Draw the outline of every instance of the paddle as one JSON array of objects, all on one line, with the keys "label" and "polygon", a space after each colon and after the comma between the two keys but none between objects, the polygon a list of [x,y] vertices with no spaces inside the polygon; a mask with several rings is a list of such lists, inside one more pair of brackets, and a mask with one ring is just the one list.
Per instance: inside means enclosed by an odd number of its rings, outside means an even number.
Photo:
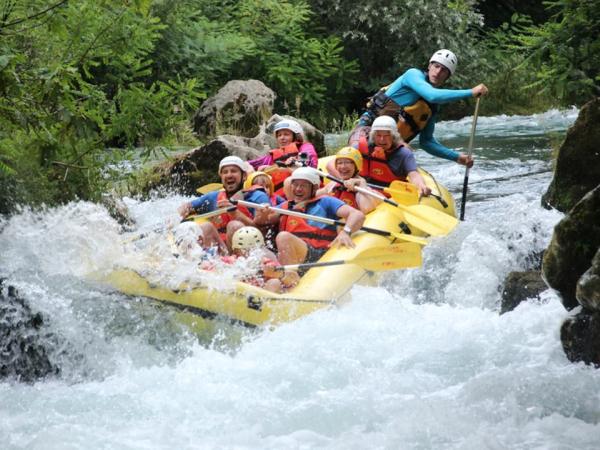
[{"label": "paddle", "polygon": [[207,218],[213,217],[222,214],[230,212],[238,208],[234,205],[231,206],[217,209],[206,213],[193,215],[189,215],[180,221],[185,222],[192,220]]},{"label": "paddle", "polygon": [[204,194],[218,190],[223,188],[222,183],[208,183],[210,184],[203,185],[196,189],[196,192],[203,195]]},{"label": "paddle", "polygon": [[[248,207],[257,208],[266,207],[273,211],[275,211],[280,214],[294,216],[309,220],[313,220],[331,225],[342,226],[346,224],[339,220],[325,218],[325,217],[316,216],[291,210],[287,210],[267,205],[262,205],[241,200],[231,201]],[[427,240],[420,237],[408,235],[401,233],[397,233],[363,226],[359,230],[387,237],[393,237],[393,238],[423,245],[427,245]]]},{"label": "paddle", "polygon": [[[386,203],[402,210],[404,214],[404,218],[408,224],[417,228],[433,236],[443,236],[449,233],[459,223],[456,219],[429,206],[423,205],[416,205],[406,206],[389,199],[383,195],[367,189],[356,187],[356,191],[379,199]],[[315,169],[320,176],[328,178],[341,184],[343,184],[342,180]]]},{"label": "paddle", "polygon": [[[479,107],[481,97],[477,97],[473,120],[469,142],[468,147],[468,157],[472,155],[473,146],[473,142],[475,133]],[[463,185],[461,204],[460,220],[464,222],[466,203],[466,199],[468,186],[469,172],[469,167],[467,166],[465,171],[465,175]]]},{"label": "paddle", "polygon": [[343,260],[299,264],[274,267],[275,270],[282,271],[292,269],[305,269],[346,264],[352,264],[357,265],[366,270],[371,271],[382,271],[418,267],[422,264],[421,248],[417,244],[411,243],[401,243],[388,246],[381,246],[369,248],[361,251],[353,257]]}]

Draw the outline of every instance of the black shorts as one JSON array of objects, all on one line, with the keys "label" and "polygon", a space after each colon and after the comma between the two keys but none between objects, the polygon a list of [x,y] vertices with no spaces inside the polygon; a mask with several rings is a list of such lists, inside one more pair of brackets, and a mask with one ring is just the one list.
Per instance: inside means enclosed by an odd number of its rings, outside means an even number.
[{"label": "black shorts", "polygon": [[307,256],[305,260],[305,262],[310,263],[318,261],[329,249],[327,247],[325,248],[316,248],[311,246],[307,244],[308,252],[307,251]]}]

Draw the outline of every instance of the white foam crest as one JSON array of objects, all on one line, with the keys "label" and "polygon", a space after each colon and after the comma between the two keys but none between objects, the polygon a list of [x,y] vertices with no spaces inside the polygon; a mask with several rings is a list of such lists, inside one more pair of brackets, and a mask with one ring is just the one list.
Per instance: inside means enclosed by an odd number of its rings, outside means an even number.
[{"label": "white foam crest", "polygon": [[119,242],[119,226],[108,214],[104,207],[88,202],[73,202],[63,206],[37,211],[29,209],[8,219],[0,234],[0,246],[4,249],[0,258],[0,264],[10,272],[41,272],[48,275],[68,275],[84,276],[110,263],[119,256],[119,246],[114,244]]},{"label": "white foam crest", "polygon": [[[570,126],[576,119],[579,113],[579,108],[574,107],[564,110],[552,109],[545,112],[526,116],[518,115],[479,116],[477,122],[477,136],[500,136],[504,137],[515,136],[532,136],[561,131]],[[436,123],[436,136],[444,139],[461,136],[470,136],[473,116],[468,116],[456,121],[443,121]]]}]

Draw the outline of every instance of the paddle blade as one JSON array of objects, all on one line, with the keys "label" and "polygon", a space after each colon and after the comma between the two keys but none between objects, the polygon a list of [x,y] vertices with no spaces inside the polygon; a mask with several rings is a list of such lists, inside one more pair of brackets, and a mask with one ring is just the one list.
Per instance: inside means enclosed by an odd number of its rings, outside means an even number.
[{"label": "paddle blade", "polygon": [[411,235],[403,233],[398,233],[392,232],[391,235],[396,239],[401,240],[407,242],[412,242],[421,245],[426,245],[429,243],[428,240],[422,237],[416,236]]},{"label": "paddle blade", "polygon": [[215,191],[223,188],[221,183],[210,183],[205,185],[204,185],[196,189],[196,192],[203,195],[204,194]]},{"label": "paddle blade", "polygon": [[419,193],[417,187],[411,183],[404,182],[396,180],[392,182],[388,188],[384,188],[384,192],[388,193],[392,198],[395,201],[400,204],[409,205],[414,205],[419,203]]},{"label": "paddle blade", "polygon": [[394,244],[388,246],[374,247],[360,252],[356,257],[346,262],[358,265],[366,270],[373,271],[382,271],[418,267],[422,265],[422,261],[421,246],[415,243],[408,242],[404,243]]},{"label": "paddle blade", "polygon": [[431,236],[444,236],[448,234],[458,225],[458,221],[456,218],[435,209],[429,206],[423,205],[415,205],[409,206],[399,205],[399,208],[404,211],[406,220],[410,225],[420,229]]}]

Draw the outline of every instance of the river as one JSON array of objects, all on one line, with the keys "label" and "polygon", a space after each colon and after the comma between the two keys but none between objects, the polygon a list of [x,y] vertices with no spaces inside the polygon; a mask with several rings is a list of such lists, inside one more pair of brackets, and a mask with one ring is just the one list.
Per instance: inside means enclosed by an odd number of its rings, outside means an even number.
[{"label": "river", "polygon": [[[60,374],[30,385],[9,380],[0,382],[0,449],[392,449],[597,449],[600,442],[600,371],[565,359],[558,332],[568,314],[552,291],[543,292],[541,301],[524,303],[508,314],[499,315],[502,282],[509,271],[526,269],[533,265],[531,255],[545,249],[562,214],[541,208],[540,199],[552,177],[552,146],[558,143],[579,112],[574,109],[527,116],[479,117],[474,149],[477,162],[471,171],[466,219],[450,236],[435,239],[425,250],[423,268],[386,274],[380,287],[354,287],[352,302],[275,328],[251,330],[216,320],[203,322],[192,331],[187,324],[190,317],[152,302],[128,298],[90,279],[90,275],[133,257],[124,252],[119,228],[102,207],[83,201],[45,210],[25,211],[0,223],[0,272],[46,319],[41,332],[53,363],[60,367]],[[168,196],[147,201],[125,200],[141,230],[153,230],[176,218],[175,208],[184,198]],[[417,160],[459,198],[465,169],[418,151]],[[467,146],[472,118],[437,124],[437,138],[462,150]]]}]

